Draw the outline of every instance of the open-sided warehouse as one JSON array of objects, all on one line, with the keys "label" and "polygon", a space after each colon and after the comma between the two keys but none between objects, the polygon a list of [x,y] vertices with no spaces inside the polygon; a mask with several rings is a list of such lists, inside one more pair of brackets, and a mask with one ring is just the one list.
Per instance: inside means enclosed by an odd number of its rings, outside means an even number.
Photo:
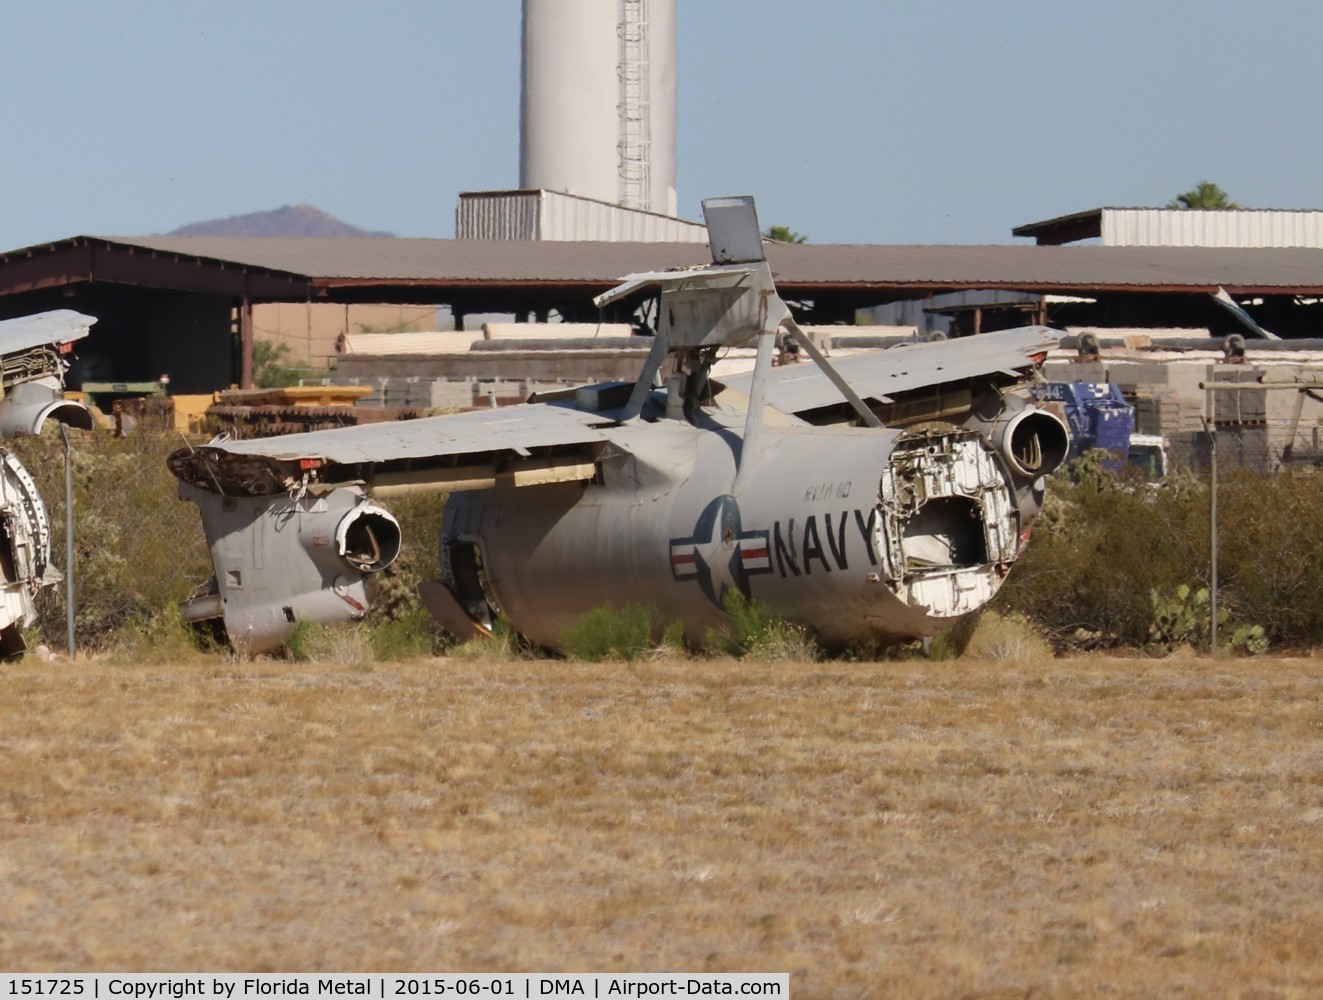
[{"label": "open-sided warehouse", "polygon": [[[589,322],[600,319],[590,300],[629,272],[698,265],[708,258],[706,247],[696,244],[224,237],[76,237],[0,254],[0,318],[71,307],[99,317],[73,379],[144,380],[168,372],[178,391],[205,391],[251,378],[252,305],[264,302],[411,303],[449,306],[458,323],[473,313],[499,312]],[[1017,290],[1041,297],[1031,320],[1054,320],[1047,295],[1093,298],[1089,322],[1117,325],[1184,325],[1209,327],[1225,320],[1207,297],[1220,286],[1249,306],[1260,323],[1287,337],[1313,334],[1317,328],[1315,299],[1323,295],[1323,249],[1057,246],[932,246],[773,244],[767,251],[783,295],[802,306],[806,323],[853,323],[857,311],[875,305],[970,289]],[[635,303],[623,303],[604,318],[625,320]]]}]

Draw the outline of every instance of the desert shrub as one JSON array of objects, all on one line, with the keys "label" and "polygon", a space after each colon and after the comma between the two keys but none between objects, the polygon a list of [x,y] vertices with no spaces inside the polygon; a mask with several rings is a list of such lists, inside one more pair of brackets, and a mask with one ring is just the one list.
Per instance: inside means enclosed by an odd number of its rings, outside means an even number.
[{"label": "desert shrub", "polygon": [[1026,662],[1050,659],[1053,654],[1051,645],[1036,626],[1023,614],[1014,612],[1004,613],[990,610],[976,617],[975,623],[961,652],[962,656],[982,661],[999,662]]},{"label": "desert shrub", "polygon": [[228,649],[218,646],[208,634],[191,627],[180,618],[178,605],[172,605],[147,618],[127,620],[106,638],[101,648],[109,662],[115,664],[172,664],[204,662],[207,658],[228,653]]},{"label": "desert shrub", "polygon": [[293,662],[344,665],[359,667],[368,667],[374,659],[374,638],[370,629],[362,622],[323,625],[307,621],[299,621],[283,645],[280,654]]},{"label": "desert shrub", "polygon": [[1231,611],[1231,629],[1260,625],[1273,645],[1309,645],[1323,642],[1323,505],[1320,501],[1323,479],[1316,470],[1286,470],[1270,478],[1241,471],[1224,475],[1219,485],[1219,599]]},{"label": "desert shrub", "polygon": [[288,362],[291,351],[289,344],[258,340],[253,343],[252,356],[254,387],[267,389],[288,387],[298,385],[301,373],[289,366]]},{"label": "desert shrub", "polygon": [[1029,547],[1009,576],[994,609],[1004,613],[1020,613],[1062,642],[1075,633],[1088,633],[1104,645],[1142,647],[1147,641],[1152,608],[1149,593],[1155,588],[1170,589],[1191,580],[1206,582],[1209,564],[1208,495],[1205,486],[1193,479],[1180,480],[1161,490],[1142,488],[1103,471],[1073,483],[1063,477],[1055,477]]},{"label": "desert shrub", "polygon": [[448,639],[423,606],[419,592],[420,583],[439,578],[439,531],[447,497],[446,493],[425,493],[388,499],[382,503],[399,521],[401,529],[401,552],[395,563],[385,571],[368,579],[369,610],[365,620],[372,633],[372,646],[379,659],[399,659],[438,654],[446,647]]},{"label": "desert shrub", "polygon": [[448,655],[453,659],[468,661],[505,662],[527,658],[531,651],[506,618],[498,617],[492,626],[491,633],[478,636],[459,643],[448,650]]},{"label": "desert shrub", "polygon": [[379,660],[404,660],[420,658],[438,654],[445,648],[446,639],[425,608],[419,606],[412,608],[406,613],[381,621],[370,627],[371,647],[375,658]]},{"label": "desert shrub", "polygon": [[[1163,489],[1146,488],[1103,474],[1073,482],[1055,477],[1029,548],[1012,572],[995,607],[1021,613],[1046,629],[1056,641],[1069,643],[1071,635],[1086,635],[1092,644],[1117,647],[1166,649],[1207,642],[1209,621],[1189,622],[1194,607],[1206,603],[1211,571],[1211,496],[1207,482],[1187,473],[1175,475]],[[1287,471],[1269,476],[1238,470],[1223,475],[1219,484],[1219,641],[1251,653],[1272,646],[1302,646],[1323,643],[1323,506],[1317,499],[1323,480],[1315,470]],[[1179,614],[1170,605],[1172,601],[1190,606]]]},{"label": "desert shrub", "polygon": [[[213,572],[196,506],[177,500],[176,481],[166,468],[165,457],[180,445],[178,437],[146,433],[116,439],[102,432],[69,431],[73,455],[75,635],[80,651],[98,651],[108,648],[120,628],[140,631],[161,616],[177,615],[177,604]],[[42,435],[6,443],[34,477],[45,503],[51,527],[53,562],[66,571],[66,519],[64,451],[58,427],[49,421]],[[66,640],[65,585],[44,588],[37,596],[38,628],[48,646],[63,648]]]},{"label": "desert shrub", "polygon": [[596,608],[578,617],[563,629],[561,639],[562,652],[569,658],[594,662],[610,659],[621,659],[631,662],[646,656],[653,647],[654,638],[661,633],[660,614],[654,606],[643,604],[626,604],[618,609],[610,605]]},{"label": "desert shrub", "polygon": [[983,614],[991,612],[977,611],[963,616],[931,639],[925,648],[922,642],[895,648],[891,658],[912,658],[916,655],[935,660],[954,660],[963,655],[980,623]]},{"label": "desert shrub", "polygon": [[683,659],[689,655],[689,649],[685,638],[683,622],[675,621],[667,625],[663,630],[661,638],[651,651],[651,660]]},{"label": "desert shrub", "polygon": [[775,616],[759,600],[747,598],[737,590],[729,589],[723,596],[722,606],[730,621],[720,629],[709,629],[705,634],[704,645],[710,652],[765,661],[810,662],[821,658],[821,651],[805,628]]}]

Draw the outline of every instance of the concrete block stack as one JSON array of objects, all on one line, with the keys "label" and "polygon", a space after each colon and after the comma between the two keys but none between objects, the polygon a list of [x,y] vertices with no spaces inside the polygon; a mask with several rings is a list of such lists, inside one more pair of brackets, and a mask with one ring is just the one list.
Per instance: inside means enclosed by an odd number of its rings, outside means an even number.
[{"label": "concrete block stack", "polygon": [[[1209,459],[1209,444],[1202,417],[1210,412],[1217,430],[1217,446],[1222,463],[1267,472],[1277,471],[1289,455],[1289,463],[1323,462],[1323,367],[1310,364],[1259,364],[1237,365],[1203,359],[1157,361],[1105,358],[1095,363],[1056,359],[1044,365],[1044,376],[1051,381],[1093,381],[1114,383],[1136,408],[1136,431],[1165,436],[1173,462],[1205,470]],[[1300,400],[1299,382],[1318,387]],[[1204,390],[1201,383],[1239,386]],[[1297,399],[1301,404],[1297,422]]]}]

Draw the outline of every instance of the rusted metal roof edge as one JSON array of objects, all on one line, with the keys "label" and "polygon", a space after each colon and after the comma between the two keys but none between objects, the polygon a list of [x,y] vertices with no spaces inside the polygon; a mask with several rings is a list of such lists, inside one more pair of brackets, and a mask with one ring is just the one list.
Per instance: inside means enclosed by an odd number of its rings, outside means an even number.
[{"label": "rusted metal roof edge", "polygon": [[161,259],[212,266],[224,270],[240,270],[271,277],[307,282],[312,278],[307,274],[230,259],[193,254],[151,246],[131,239],[88,235],[80,235],[60,240],[37,244],[0,253],[0,266],[11,261],[30,260],[42,255],[54,255],[62,252],[84,248],[119,251],[131,256],[143,255]]},{"label": "rusted metal roof edge", "polygon": [[73,239],[101,242],[108,249],[126,250],[130,255],[144,254],[157,258],[215,266],[221,269],[235,269],[271,277],[277,277],[306,282],[312,281],[312,276],[304,273],[220,257],[191,254],[177,250],[155,247],[123,238],[84,236]]},{"label": "rusted metal roof edge", "polygon": [[[988,280],[973,277],[941,279],[843,279],[839,278],[776,280],[778,289],[788,292],[838,289],[854,291],[925,291],[940,292],[971,289],[1020,291],[1121,292],[1212,294],[1221,288],[1232,294],[1248,295],[1263,294],[1318,295],[1323,285],[1275,284],[1247,284],[1206,282],[1190,283],[1111,282],[1101,283],[1085,279],[1066,281],[1037,278]],[[495,286],[515,288],[581,288],[587,290],[614,287],[615,281],[592,278],[531,278],[519,277],[497,278],[312,278],[307,279],[313,290],[388,288],[489,288]]]}]

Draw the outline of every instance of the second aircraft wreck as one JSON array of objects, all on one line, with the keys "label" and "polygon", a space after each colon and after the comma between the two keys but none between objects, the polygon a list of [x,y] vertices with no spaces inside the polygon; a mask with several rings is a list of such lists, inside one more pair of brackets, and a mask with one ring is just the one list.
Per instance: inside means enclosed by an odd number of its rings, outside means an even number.
[{"label": "second aircraft wreck", "polygon": [[[48,419],[88,430],[93,426],[90,412],[80,403],[64,398],[64,376],[68,367],[65,357],[75,341],[87,336],[95,318],[70,310],[57,310],[0,322],[0,438],[9,439],[39,434]],[[46,508],[30,473],[10,450],[0,447],[0,657],[18,656],[26,647],[21,630],[36,619],[35,595],[43,587],[63,578],[51,559],[51,533]]]},{"label": "second aircraft wreck", "polygon": [[[216,572],[208,592],[185,604],[185,619],[221,624],[232,643],[255,653],[277,648],[301,621],[327,622],[358,617],[366,611],[365,579],[389,567],[401,547],[399,525],[382,503],[401,493],[438,489],[450,493],[440,530],[441,579],[423,587],[432,615],[460,638],[482,633],[502,614],[526,638],[555,649],[567,624],[600,605],[651,604],[695,642],[725,621],[723,598],[732,588],[807,629],[826,646],[927,637],[990,600],[1020,553],[1042,502],[1045,478],[1066,456],[1069,434],[1060,419],[1035,407],[1025,391],[1055,334],[1038,326],[827,361],[801,331],[775,289],[751,198],[725,198],[703,203],[714,263],[696,268],[632,275],[596,301],[601,304],[660,289],[659,327],[646,365],[636,382],[591,386],[511,408],[249,441],[219,440],[169,457],[182,496],[199,505]],[[753,373],[719,384],[708,372],[723,350],[756,344]],[[777,335],[793,337],[815,364],[772,368]]]}]

